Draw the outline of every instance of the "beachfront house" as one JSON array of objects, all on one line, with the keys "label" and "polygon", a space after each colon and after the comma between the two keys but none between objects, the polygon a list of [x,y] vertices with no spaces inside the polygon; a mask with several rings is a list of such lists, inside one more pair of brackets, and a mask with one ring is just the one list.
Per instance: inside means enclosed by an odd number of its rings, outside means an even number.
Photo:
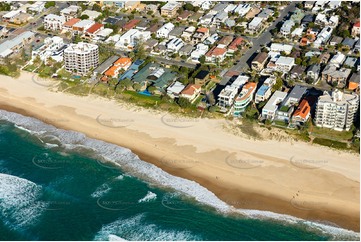
[{"label": "beachfront house", "polygon": [[278,108],[278,105],[286,98],[287,94],[286,92],[276,91],[275,91],[271,98],[269,100],[263,108],[262,110],[262,114],[261,115],[262,119],[267,119],[273,121],[276,115],[276,112]]},{"label": "beachfront house", "polygon": [[242,90],[238,96],[235,100],[233,107],[233,116],[238,117],[240,117],[242,113],[246,110],[247,106],[250,104],[253,99],[254,94],[256,90],[257,84],[253,82],[248,82],[250,83],[247,83],[243,86]]},{"label": "beachfront house", "polygon": [[255,97],[255,102],[256,104],[267,100],[271,95],[272,93],[272,88],[273,86],[276,82],[276,78],[273,76],[271,76],[266,79],[262,85],[257,91]]},{"label": "beachfront house", "polygon": [[292,90],[282,102],[279,106],[278,110],[276,111],[275,120],[282,121],[286,123],[288,123],[294,110],[295,105],[297,105],[307,91],[307,87],[305,87],[297,85]]}]

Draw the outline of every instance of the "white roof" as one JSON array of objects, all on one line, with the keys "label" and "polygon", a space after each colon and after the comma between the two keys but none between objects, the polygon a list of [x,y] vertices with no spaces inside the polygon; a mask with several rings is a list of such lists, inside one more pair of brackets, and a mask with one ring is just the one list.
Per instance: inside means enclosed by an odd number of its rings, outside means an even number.
[{"label": "white roof", "polygon": [[248,76],[240,75],[236,78],[236,79],[231,85],[231,86],[239,88],[243,85],[248,82],[249,78]]},{"label": "white roof", "polygon": [[276,91],[275,91],[271,98],[269,100],[263,108],[262,112],[264,110],[276,111],[279,103],[283,101],[286,98],[287,94],[286,92]]},{"label": "white roof", "polygon": [[76,44],[71,44],[63,51],[65,52],[76,53],[78,54],[89,53],[90,51],[98,49],[98,46],[94,44],[91,44],[83,42],[80,42]]},{"label": "white roof", "polygon": [[10,18],[10,19],[14,17],[20,13],[20,11],[18,10],[13,10],[15,11],[11,11],[7,13],[4,15],[3,14],[3,18]]},{"label": "white roof", "polygon": [[120,34],[115,34],[117,35],[111,36],[105,41],[106,43],[113,42],[118,42],[121,36]]},{"label": "white roof", "polygon": [[330,62],[334,64],[340,64],[344,61],[346,57],[343,53],[339,52],[335,55],[334,55]]},{"label": "white roof", "polygon": [[186,86],[181,83],[177,81],[175,82],[167,88],[167,92],[170,93],[174,93],[179,94],[185,87]]},{"label": "white roof", "polygon": [[180,5],[179,4],[178,2],[169,2],[167,3],[160,9],[165,10],[172,10]]},{"label": "white roof", "polygon": [[101,15],[101,13],[93,10],[86,10],[82,12],[81,15],[85,15],[89,16],[90,19],[94,19]]},{"label": "white roof", "polygon": [[276,43],[272,43],[271,46],[271,51],[280,51],[291,52],[293,47],[292,45],[282,44]]},{"label": "white roof", "polygon": [[6,41],[1,44],[0,45],[0,56],[2,56],[4,57],[12,53],[14,51],[10,50],[24,41],[23,40],[31,37],[34,36],[34,33],[29,31],[25,31],[27,32],[24,32],[12,39]]},{"label": "white roof", "polygon": [[113,29],[107,28],[101,30],[95,35],[100,36],[106,36],[110,35],[113,31]]},{"label": "white roof", "polygon": [[53,14],[51,14],[47,15],[44,19],[44,20],[48,20],[52,19],[60,21],[65,22],[65,17],[63,16],[61,16]]},{"label": "white roof", "polygon": [[290,65],[294,64],[294,58],[290,57],[288,57],[280,56],[276,62],[274,63],[277,65]]},{"label": "white roof", "polygon": [[249,22],[249,26],[251,26],[255,27],[259,25],[263,20],[263,18],[258,17],[254,17],[250,23]]},{"label": "white roof", "polygon": [[75,5],[70,5],[70,6],[61,10],[60,12],[64,14],[69,14],[73,12],[77,12],[80,7]]},{"label": "white roof", "polygon": [[93,20],[85,19],[87,20],[82,20],[73,25],[73,27],[82,28],[86,27],[90,25],[93,25],[95,22]]}]

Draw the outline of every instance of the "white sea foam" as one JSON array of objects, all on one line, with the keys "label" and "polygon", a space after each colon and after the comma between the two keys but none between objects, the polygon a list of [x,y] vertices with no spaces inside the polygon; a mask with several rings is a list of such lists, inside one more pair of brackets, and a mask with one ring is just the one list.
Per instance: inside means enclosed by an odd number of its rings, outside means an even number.
[{"label": "white sea foam", "polygon": [[124,179],[124,175],[120,175],[115,178],[117,180],[123,180]]},{"label": "white sea foam", "polygon": [[5,225],[12,229],[24,229],[35,224],[38,220],[44,210],[47,206],[47,204],[38,200],[38,199],[42,192],[41,193],[42,188],[31,181],[14,176],[0,173],[0,214],[1,218]]},{"label": "white sea foam", "polygon": [[132,241],[179,241],[200,240],[199,236],[194,236],[191,232],[187,231],[176,231],[167,229],[163,229],[158,227],[154,224],[150,224],[144,221],[145,214],[141,214],[125,219],[119,219],[109,224],[103,226],[101,230],[96,234],[94,240],[106,240],[111,235],[115,235],[118,237],[125,238]]},{"label": "white sea foam", "polygon": [[143,198],[138,200],[138,203],[143,203],[151,201],[156,199],[157,197],[158,196],[154,193],[150,191],[148,191],[148,193]]},{"label": "white sea foam", "polygon": [[96,198],[102,197],[104,195],[108,193],[111,189],[107,183],[105,183],[103,184],[96,189],[91,195],[91,197]]},{"label": "white sea foam", "polygon": [[118,236],[110,234],[108,237],[108,240],[111,241],[128,241]]},{"label": "white sea foam", "polygon": [[128,149],[98,140],[87,138],[84,134],[72,131],[68,131],[56,128],[33,118],[23,116],[18,114],[0,110],[0,119],[6,120],[24,128],[36,132],[38,136],[45,133],[58,137],[63,147],[72,150],[81,147],[93,150],[107,160],[117,164],[128,172],[149,182],[153,182],[165,187],[173,189],[193,198],[200,203],[216,208],[220,213],[237,213],[251,218],[270,219],[292,223],[304,224],[336,236],[344,235],[354,238],[359,238],[360,234],[352,231],[315,222],[308,221],[291,216],[265,211],[240,209],[236,209],[219,199],[215,194],[193,181],[174,176],[167,173],[161,169],[153,165],[141,160],[133,153]]}]

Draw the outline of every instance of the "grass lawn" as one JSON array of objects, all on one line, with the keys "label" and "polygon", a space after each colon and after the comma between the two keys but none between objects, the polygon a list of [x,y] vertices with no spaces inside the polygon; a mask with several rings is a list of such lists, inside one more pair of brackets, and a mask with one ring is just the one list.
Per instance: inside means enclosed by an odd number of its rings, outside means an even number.
[{"label": "grass lawn", "polygon": [[330,129],[313,126],[313,127],[309,129],[309,131],[312,135],[320,138],[329,139],[337,141],[344,141],[351,140],[353,136],[353,132],[352,130],[348,131],[337,131]]},{"label": "grass lawn", "polygon": [[25,71],[32,72],[38,67],[38,65],[30,64],[32,65],[27,65],[24,69]]},{"label": "grass lawn", "polygon": [[320,138],[316,138],[313,140],[313,144],[314,143],[326,146],[333,148],[340,149],[347,149],[347,144],[345,143],[340,142],[336,141],[334,141],[327,139]]}]

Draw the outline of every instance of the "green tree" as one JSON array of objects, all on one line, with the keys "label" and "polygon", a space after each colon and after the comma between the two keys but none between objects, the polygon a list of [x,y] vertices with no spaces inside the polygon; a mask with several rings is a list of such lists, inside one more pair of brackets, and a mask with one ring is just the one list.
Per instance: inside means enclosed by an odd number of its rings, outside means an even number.
[{"label": "green tree", "polygon": [[199,59],[200,63],[203,64],[204,64],[206,59],[204,55],[202,55]]},{"label": "green tree", "polygon": [[194,7],[191,3],[187,2],[187,3],[183,5],[183,9],[189,11],[194,11]]},{"label": "green tree", "polygon": [[92,10],[99,12],[102,12],[102,10],[101,6],[97,5],[99,4],[94,4],[92,8]]},{"label": "green tree", "polygon": [[11,9],[11,5],[8,3],[4,2],[0,2],[0,11],[10,11]]},{"label": "green tree", "polygon": [[148,89],[149,92],[153,94],[156,92],[157,88],[154,86],[149,86]]},{"label": "green tree", "polygon": [[185,108],[190,107],[192,105],[190,101],[186,98],[180,97],[177,102],[180,107]]},{"label": "green tree", "polygon": [[277,77],[276,80],[276,82],[272,88],[272,90],[273,92],[281,89],[283,85],[283,81],[282,81],[281,77]]},{"label": "green tree", "polygon": [[85,20],[85,19],[89,19],[89,16],[85,14],[86,15],[82,15],[81,14],[80,19]]},{"label": "green tree", "polygon": [[295,64],[300,65],[301,65],[302,61],[302,59],[300,58],[296,58],[295,60]]},{"label": "green tree", "polygon": [[49,7],[54,7],[55,5],[55,1],[47,1],[44,6],[46,9],[51,8]]},{"label": "green tree", "polygon": [[136,91],[140,91],[141,87],[142,86],[138,83],[134,83],[133,85],[133,89]]},{"label": "green tree", "polygon": [[130,87],[132,86],[132,81],[130,79],[126,78],[127,79],[122,80],[119,82],[119,86],[124,90],[126,90]]}]

